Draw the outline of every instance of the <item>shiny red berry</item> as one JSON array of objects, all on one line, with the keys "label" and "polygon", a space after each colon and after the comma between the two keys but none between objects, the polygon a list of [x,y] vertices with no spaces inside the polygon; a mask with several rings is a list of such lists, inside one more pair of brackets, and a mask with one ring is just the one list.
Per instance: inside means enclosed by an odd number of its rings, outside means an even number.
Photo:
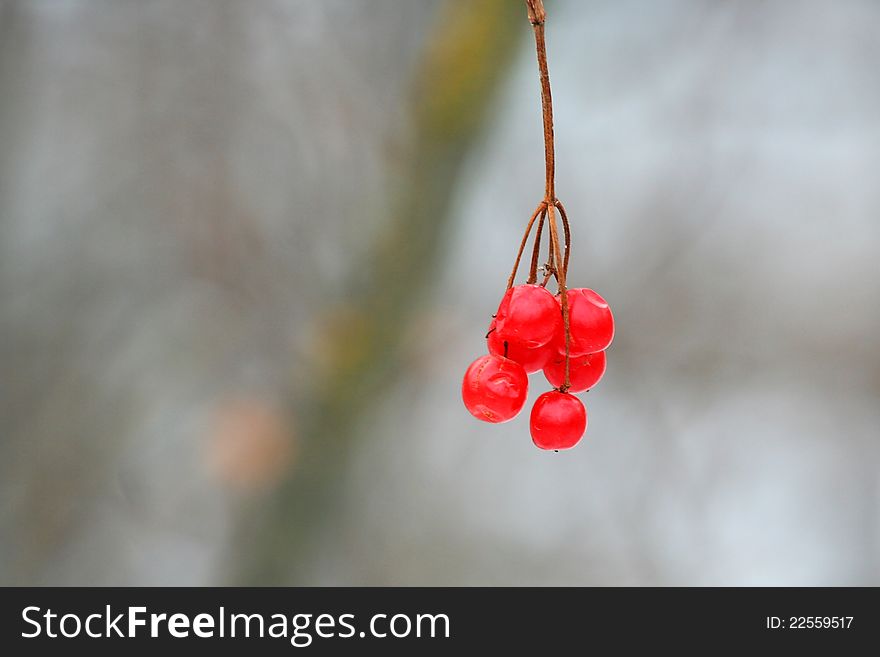
[{"label": "shiny red berry", "polygon": [[530,430],[534,444],[541,449],[552,449],[557,450],[570,448],[577,444],[585,433],[587,425],[586,409],[581,401],[573,395],[553,390],[540,395],[533,406],[530,419]]},{"label": "shiny red berry", "polygon": [[[599,352],[605,350],[612,342],[614,335],[614,322],[612,313],[608,304],[602,297],[592,290],[584,288],[576,288],[567,291],[567,295],[569,307],[569,322],[571,338],[570,351],[571,355],[579,355]],[[557,349],[564,352],[564,338],[560,329],[556,339],[562,345]],[[561,298],[557,296],[557,301],[561,302]]]},{"label": "shiny red berry", "polygon": [[501,342],[508,342],[509,347],[514,345],[528,349],[534,349],[547,344],[556,337],[562,326],[562,319],[560,307],[551,293],[540,285],[526,284],[510,288],[504,295],[495,317],[495,339]]},{"label": "shiny red berry", "polygon": [[[570,392],[575,393],[583,392],[595,386],[602,378],[606,370],[606,353],[602,351],[597,353],[571,357],[569,368]],[[565,353],[557,353],[543,369],[545,376],[552,386],[559,388],[564,382],[565,372]]]},{"label": "shiny red berry", "polygon": [[493,354],[480,357],[469,366],[464,376],[462,386],[462,397],[465,405],[471,414],[478,419],[492,423],[506,422],[516,416],[524,406],[528,390],[528,377],[522,366],[514,361]]},{"label": "shiny red berry", "polygon": [[506,343],[499,337],[494,319],[487,335],[488,350],[492,354],[506,357],[522,365],[528,375],[544,368],[555,354],[555,343],[549,343],[540,347],[528,348],[517,342]]}]

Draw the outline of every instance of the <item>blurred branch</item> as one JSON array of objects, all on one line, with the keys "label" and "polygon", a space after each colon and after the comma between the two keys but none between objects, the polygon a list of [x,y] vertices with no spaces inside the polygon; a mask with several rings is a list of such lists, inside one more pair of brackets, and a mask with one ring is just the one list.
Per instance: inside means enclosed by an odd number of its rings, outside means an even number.
[{"label": "blurred branch", "polygon": [[347,300],[346,319],[329,328],[328,359],[314,376],[314,394],[297,409],[297,423],[304,442],[295,469],[273,498],[242,521],[231,581],[242,584],[261,585],[303,582],[303,553],[308,540],[318,529],[330,527],[338,484],[357,434],[358,418],[377,399],[400,361],[398,346],[438,260],[449,221],[447,214],[461,164],[484,121],[496,88],[524,25],[522,4],[508,0],[452,0],[444,6],[418,66],[412,105],[414,134],[411,158],[393,190],[392,213],[369,260],[353,270],[352,288],[363,293]]}]

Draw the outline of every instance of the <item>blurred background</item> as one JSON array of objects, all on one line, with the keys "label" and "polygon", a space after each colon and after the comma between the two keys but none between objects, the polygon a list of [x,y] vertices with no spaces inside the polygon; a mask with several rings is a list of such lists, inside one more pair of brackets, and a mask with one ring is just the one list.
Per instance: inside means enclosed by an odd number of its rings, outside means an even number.
[{"label": "blurred background", "polygon": [[[573,220],[571,286],[594,288],[610,301],[618,324],[606,378],[584,397],[591,417],[587,437],[574,451],[547,454],[531,445],[527,414],[499,427],[476,422],[460,404],[460,378],[469,362],[485,351],[485,328],[499,301],[525,223],[544,191],[539,91],[531,32],[520,0],[0,0],[0,584],[601,585],[880,585],[880,121],[880,4],[869,0],[782,2],[547,0],[548,52],[556,115],[558,193]],[[537,373],[529,397],[550,388]]]}]

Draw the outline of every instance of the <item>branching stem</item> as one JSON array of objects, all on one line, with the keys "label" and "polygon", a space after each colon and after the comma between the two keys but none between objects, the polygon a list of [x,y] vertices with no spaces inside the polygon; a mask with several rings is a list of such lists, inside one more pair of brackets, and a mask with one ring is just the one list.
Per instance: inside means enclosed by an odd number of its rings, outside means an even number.
[{"label": "branching stem", "polygon": [[[551,272],[557,279],[561,301],[565,338],[565,379],[559,391],[566,392],[570,386],[570,331],[569,310],[566,277],[570,248],[570,229],[567,214],[555,195],[555,157],[552,100],[546,52],[545,27],[546,14],[542,0],[526,0],[528,15],[534,31],[540,80],[545,158],[545,196],[542,204],[546,207],[546,222],[549,227],[550,239],[550,269],[545,278],[545,285]],[[560,244],[556,216],[557,208],[562,220],[564,232],[565,245],[564,256]],[[529,225],[529,231],[534,220],[534,216]],[[542,214],[541,228],[545,220]],[[540,247],[536,242],[535,252]],[[540,229],[536,241],[540,239]],[[513,284],[511,279],[508,288]]]},{"label": "branching stem", "polygon": [[513,285],[525,247],[527,243],[532,227],[539,215],[546,211],[547,205],[545,201],[542,201],[537,208],[531,217],[528,223],[518,251],[513,268],[507,283],[507,289],[510,289]]}]

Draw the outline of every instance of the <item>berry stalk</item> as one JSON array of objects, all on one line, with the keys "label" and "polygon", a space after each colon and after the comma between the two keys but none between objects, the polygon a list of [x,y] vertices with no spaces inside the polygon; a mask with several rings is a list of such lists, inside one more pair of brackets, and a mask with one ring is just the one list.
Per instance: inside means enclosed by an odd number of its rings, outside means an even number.
[{"label": "berry stalk", "polygon": [[547,205],[546,201],[542,201],[538,206],[532,215],[528,223],[518,251],[512,271],[508,279],[507,286],[508,291],[513,286],[523,253],[527,244],[533,225],[540,214],[541,220],[539,223],[539,232],[536,240],[540,240],[540,232],[543,228],[544,219],[544,215],[547,209]]},{"label": "berry stalk", "polygon": [[546,53],[544,26],[546,15],[542,0],[526,0],[529,19],[533,27],[535,36],[537,56],[540,75],[545,153],[545,202],[549,205],[555,203],[555,162],[554,139],[552,111],[552,101]]},{"label": "berry stalk", "polygon": [[[545,158],[545,195],[543,203],[546,209],[546,222],[549,227],[550,237],[550,267],[558,282],[561,301],[565,339],[565,378],[560,390],[565,393],[570,386],[570,334],[569,311],[566,281],[566,272],[569,258],[570,234],[567,216],[555,196],[555,157],[552,100],[547,60],[544,27],[546,15],[542,0],[526,0],[528,16],[534,32],[538,65],[540,78]],[[558,208],[563,221],[565,236],[565,253],[560,247],[559,237],[555,214]],[[540,229],[536,238],[536,250],[539,245]],[[543,217],[539,228],[543,228]]]}]

